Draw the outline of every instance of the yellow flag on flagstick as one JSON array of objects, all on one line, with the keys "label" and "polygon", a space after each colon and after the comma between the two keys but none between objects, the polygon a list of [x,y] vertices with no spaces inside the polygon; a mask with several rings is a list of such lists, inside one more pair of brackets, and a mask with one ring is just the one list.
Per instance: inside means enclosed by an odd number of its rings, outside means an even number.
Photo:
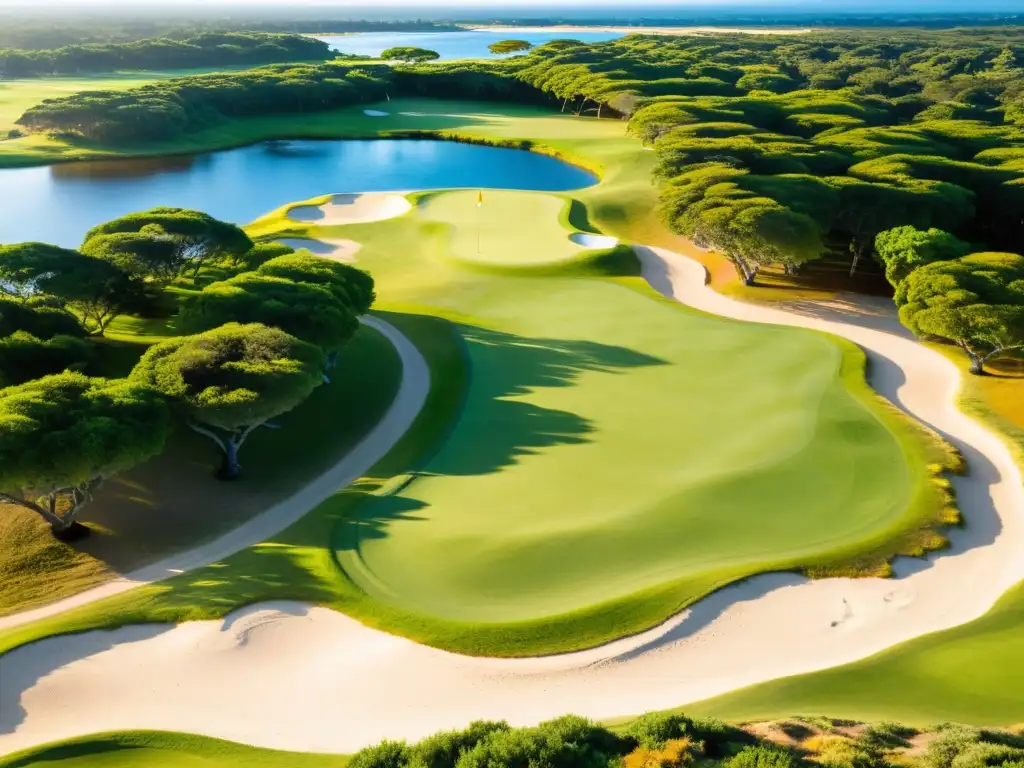
[{"label": "yellow flag on flagstick", "polygon": [[478,198],[477,207],[481,207],[483,204],[483,195],[482,190],[478,192]]}]

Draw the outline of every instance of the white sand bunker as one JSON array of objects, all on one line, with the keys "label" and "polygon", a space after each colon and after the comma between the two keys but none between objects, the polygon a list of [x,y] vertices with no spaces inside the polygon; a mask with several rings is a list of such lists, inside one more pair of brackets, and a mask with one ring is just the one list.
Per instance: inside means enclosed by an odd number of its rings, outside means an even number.
[{"label": "white sand bunker", "polygon": [[619,244],[619,240],[615,237],[585,233],[575,233],[570,236],[570,240],[574,243],[588,249],[602,249],[613,248]]},{"label": "white sand bunker", "polygon": [[388,193],[365,193],[361,194],[334,194],[328,203],[318,206],[299,206],[289,210],[288,217],[296,221],[328,226],[375,222],[400,216],[411,210],[412,205],[402,194]]},{"label": "white sand bunker", "polygon": [[364,115],[372,117],[384,117],[389,116],[390,113],[384,111],[374,110],[366,109],[368,110],[364,110]]},{"label": "white sand bunker", "polygon": [[345,263],[353,263],[357,262],[356,255],[363,245],[355,241],[346,239],[324,238],[317,239],[305,238],[283,238],[275,241],[298,251],[306,250],[318,256]]}]

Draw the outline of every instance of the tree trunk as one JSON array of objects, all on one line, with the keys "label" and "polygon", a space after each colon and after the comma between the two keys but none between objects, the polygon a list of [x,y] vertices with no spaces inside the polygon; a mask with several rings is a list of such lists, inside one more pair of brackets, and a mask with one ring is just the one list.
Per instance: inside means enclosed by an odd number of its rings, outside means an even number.
[{"label": "tree trunk", "polygon": [[568,103],[569,99],[567,96],[563,101],[561,111],[563,114]]},{"label": "tree trunk", "polygon": [[[61,541],[73,541],[87,536],[91,529],[77,522],[78,515],[93,499],[93,491],[102,484],[102,478],[95,478],[81,486],[64,488],[52,491],[35,501],[28,500],[12,494],[0,492],[0,502],[5,502],[19,506],[37,513],[50,525],[52,534]],[[68,507],[63,513],[58,510],[61,501],[67,501]]]},{"label": "tree trunk", "polygon": [[853,257],[851,267],[849,274],[850,278],[854,277],[858,265],[863,253],[864,249],[863,247],[854,243],[851,243],[851,249],[853,253]]},{"label": "tree trunk", "polygon": [[603,107],[603,103],[599,103],[598,105],[597,118],[599,120],[601,119]]},{"label": "tree trunk", "polygon": [[240,446],[236,437],[232,437],[224,441],[223,448],[224,455],[222,465],[218,473],[219,480],[231,481],[239,479],[241,475],[241,468],[238,458],[238,450]]}]

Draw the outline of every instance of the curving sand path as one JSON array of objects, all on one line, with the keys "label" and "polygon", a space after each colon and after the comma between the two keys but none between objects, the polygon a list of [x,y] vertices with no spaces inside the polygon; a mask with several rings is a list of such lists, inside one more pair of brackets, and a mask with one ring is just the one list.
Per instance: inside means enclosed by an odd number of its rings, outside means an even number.
[{"label": "curving sand path", "polygon": [[[266,540],[296,521],[324,500],[363,475],[393,447],[413,423],[425,403],[430,387],[429,369],[421,353],[401,332],[385,321],[367,316],[359,321],[380,332],[395,346],[402,363],[402,380],[395,399],[379,423],[341,460],[301,490],[208,544],[180,553],[63,600],[32,610],[0,618],[0,630],[11,628],[60,613],[128,590],[141,585],[158,581],[213,563],[243,549]],[[7,702],[0,698],[0,719]]]},{"label": "curving sand path", "polygon": [[349,752],[385,737],[411,739],[483,718],[501,718],[523,725],[571,711],[594,717],[609,717],[680,705],[757,682],[846,663],[917,636],[966,622],[983,614],[1004,591],[1024,577],[1024,485],[1005,445],[954,407],[960,372],[948,360],[911,340],[884,304],[837,302],[782,310],[736,302],[706,287],[704,267],[684,257],[658,249],[638,248],[647,280],[660,292],[699,309],[745,320],[810,327],[842,335],[865,347],[872,361],[872,384],[884,395],[947,436],[963,451],[972,471],[955,482],[968,526],[952,533],[953,548],[930,559],[897,561],[895,579],[809,581],[790,574],[768,574],[728,587],[649,632],[585,652],[522,660],[485,659],[456,656],[373,630],[330,610],[293,603],[267,603],[238,611],[221,621],[133,627],[45,640],[0,657],[0,753],[72,735],[123,728],[155,728],[196,732],[264,746],[298,750]]},{"label": "curving sand path", "polygon": [[354,193],[332,195],[330,201],[320,206],[308,205],[291,208],[288,213],[288,217],[296,221],[324,226],[334,226],[361,223],[371,223],[401,216],[412,209],[412,205],[402,193]]}]

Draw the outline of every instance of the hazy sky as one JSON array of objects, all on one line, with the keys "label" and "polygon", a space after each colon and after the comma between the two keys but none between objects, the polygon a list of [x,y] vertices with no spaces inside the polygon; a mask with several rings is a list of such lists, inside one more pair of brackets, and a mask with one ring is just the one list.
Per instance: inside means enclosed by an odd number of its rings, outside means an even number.
[{"label": "hazy sky", "polygon": [[265,6],[299,9],[322,6],[336,12],[343,12],[348,9],[361,11],[360,15],[372,16],[373,7],[439,9],[464,7],[498,12],[511,7],[527,7],[533,9],[567,10],[571,8],[590,9],[614,7],[620,10],[662,8],[683,11],[687,9],[762,9],[774,11],[782,9],[802,9],[826,12],[830,10],[877,12],[939,11],[948,12],[1024,11],[1024,0],[871,0],[357,0],[351,3],[340,0],[161,0],[140,5],[139,0],[0,0],[0,7],[34,9],[55,6],[69,8],[106,7],[126,5],[137,11],[155,12],[159,9],[198,7],[208,10],[218,7]]}]

